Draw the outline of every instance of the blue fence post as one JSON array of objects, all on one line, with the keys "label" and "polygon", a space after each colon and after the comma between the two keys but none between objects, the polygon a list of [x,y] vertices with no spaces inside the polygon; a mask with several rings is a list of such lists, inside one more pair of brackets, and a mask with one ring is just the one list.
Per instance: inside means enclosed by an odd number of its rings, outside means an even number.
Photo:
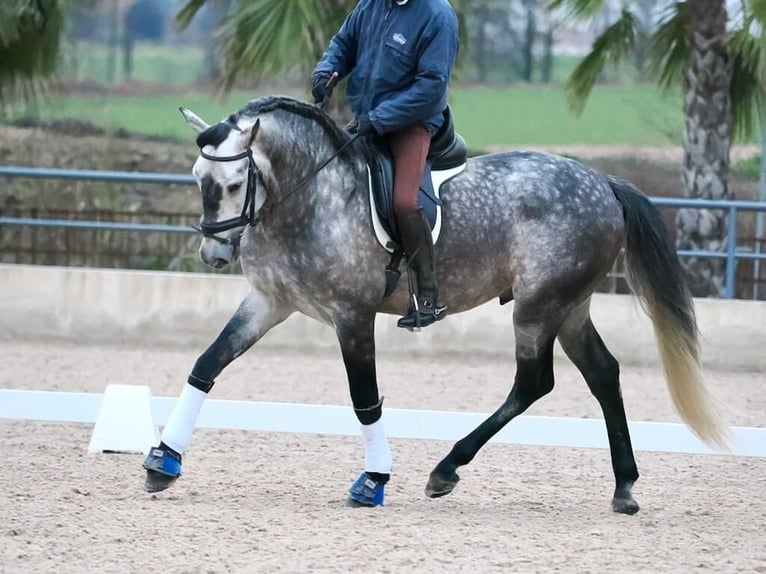
[{"label": "blue fence post", "polygon": [[734,295],[734,286],[736,266],[736,243],[737,239],[736,232],[736,225],[737,209],[733,206],[729,207],[727,226],[727,244],[725,288],[725,299],[733,299]]}]

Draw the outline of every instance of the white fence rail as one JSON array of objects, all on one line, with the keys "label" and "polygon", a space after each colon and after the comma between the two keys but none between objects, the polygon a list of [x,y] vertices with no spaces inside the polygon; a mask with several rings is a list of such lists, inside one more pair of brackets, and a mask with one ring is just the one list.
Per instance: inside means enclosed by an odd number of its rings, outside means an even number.
[{"label": "white fence rail", "polygon": [[[349,406],[254,402],[208,399],[202,408],[197,427],[206,428],[354,436],[359,435],[359,426]],[[532,416],[516,418],[492,439],[494,443],[573,448],[609,448],[603,420]],[[0,419],[93,423],[97,420],[103,394],[13,390],[0,389]],[[388,437],[396,438],[455,441],[467,434],[488,416],[481,413],[411,410],[386,408],[385,421]],[[634,450],[641,451],[705,454],[719,453],[698,440],[683,424],[633,421],[629,423]],[[734,442],[732,456],[766,457],[766,428],[732,427]],[[164,425],[176,398],[152,397],[151,406],[155,424]]]}]

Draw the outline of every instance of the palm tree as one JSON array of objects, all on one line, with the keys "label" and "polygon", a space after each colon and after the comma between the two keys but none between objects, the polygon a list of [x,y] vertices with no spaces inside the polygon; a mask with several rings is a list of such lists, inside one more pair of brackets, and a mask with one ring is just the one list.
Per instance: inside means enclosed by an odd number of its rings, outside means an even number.
[{"label": "palm tree", "polygon": [[[753,130],[757,114],[761,141],[760,179],[757,197],[759,201],[766,202],[766,121],[766,55],[766,38],[764,38],[764,27],[766,23],[766,0],[751,0],[749,11],[743,15],[741,27],[734,34],[732,45],[735,55],[732,85],[733,102],[743,102],[741,113],[737,114],[738,123],[736,127],[738,132],[748,137]],[[755,252],[761,252],[764,245],[760,244],[764,239],[764,213],[760,212],[756,215]],[[760,279],[761,263],[755,260],[753,278]],[[754,298],[761,299],[761,288],[759,283],[754,284]]]},{"label": "palm tree", "polygon": [[[330,38],[340,27],[346,16],[356,4],[356,0],[317,0],[300,2],[280,0],[252,0],[233,2],[219,30],[218,37],[223,66],[221,80],[224,91],[228,91],[239,78],[257,81],[295,69],[306,71],[313,67],[325,50]],[[188,26],[197,13],[208,3],[220,2],[220,0],[188,0],[177,15],[176,19],[182,27]]]},{"label": "palm tree", "polygon": [[[761,92],[747,82],[752,76],[754,51],[744,49],[761,41],[744,41],[743,34],[727,32],[728,17],[725,0],[676,0],[667,10],[656,29],[648,30],[626,4],[619,18],[597,38],[590,53],[580,63],[566,83],[570,102],[576,113],[581,112],[592,88],[607,63],[617,63],[631,54],[638,40],[647,36],[650,50],[648,72],[665,91],[681,86],[685,121],[682,173],[686,195],[693,198],[722,199],[728,198],[729,154],[732,135],[748,135],[752,122],[752,115]],[[680,209],[676,219],[678,249],[720,251],[725,248],[725,212],[716,210]],[[721,295],[724,289],[722,265],[718,260],[687,261],[695,295]],[[555,0],[553,6],[570,6],[575,16],[590,17],[600,10],[604,0]],[[752,4],[744,3],[745,20],[752,19]]]},{"label": "palm tree", "polygon": [[0,3],[0,106],[12,96],[31,98],[38,94],[45,88],[46,80],[54,74],[60,62],[61,47],[66,26],[66,15],[76,0],[8,0]]},{"label": "palm tree", "polygon": [[[684,155],[682,170],[684,186],[689,197],[709,199],[728,199],[729,154],[732,130],[732,115],[730,91],[733,70],[726,31],[727,19],[725,0],[688,0],[688,4],[677,12],[685,28],[686,55],[683,76],[685,130],[684,135]],[[718,251],[724,249],[726,213],[722,211],[683,209],[678,212],[676,219],[677,247],[681,249]],[[714,295],[724,293],[722,260],[688,261],[696,293],[700,295]],[[672,46],[679,39],[669,39],[668,44]]]}]

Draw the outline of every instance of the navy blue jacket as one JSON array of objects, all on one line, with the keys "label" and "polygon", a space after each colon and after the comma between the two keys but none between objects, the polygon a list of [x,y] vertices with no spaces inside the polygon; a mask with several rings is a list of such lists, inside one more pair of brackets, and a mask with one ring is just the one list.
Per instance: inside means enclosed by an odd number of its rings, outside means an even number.
[{"label": "navy blue jacket", "polygon": [[457,17],[448,0],[410,0],[400,6],[394,0],[360,0],[331,42],[329,47],[315,68],[314,74],[331,74],[337,71],[341,79],[351,73],[347,87],[347,99],[355,115],[367,113],[373,127],[381,135],[414,124],[423,124],[433,133],[442,125],[442,113],[446,107],[448,83],[459,46]]}]

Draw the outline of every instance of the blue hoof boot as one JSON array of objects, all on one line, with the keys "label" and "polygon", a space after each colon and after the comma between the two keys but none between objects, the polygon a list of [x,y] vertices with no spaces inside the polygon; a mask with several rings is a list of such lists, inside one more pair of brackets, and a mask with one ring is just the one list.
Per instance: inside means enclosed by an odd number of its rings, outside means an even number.
[{"label": "blue hoof boot", "polygon": [[383,506],[384,502],[384,492],[385,484],[377,481],[372,478],[364,471],[349,489],[349,496],[347,502],[347,506],[358,507],[370,507]]},{"label": "blue hoof boot", "polygon": [[145,486],[146,491],[152,493],[164,490],[171,486],[181,474],[181,462],[182,458],[180,454],[161,443],[159,446],[151,448],[144,461],[143,468],[147,470]]}]

